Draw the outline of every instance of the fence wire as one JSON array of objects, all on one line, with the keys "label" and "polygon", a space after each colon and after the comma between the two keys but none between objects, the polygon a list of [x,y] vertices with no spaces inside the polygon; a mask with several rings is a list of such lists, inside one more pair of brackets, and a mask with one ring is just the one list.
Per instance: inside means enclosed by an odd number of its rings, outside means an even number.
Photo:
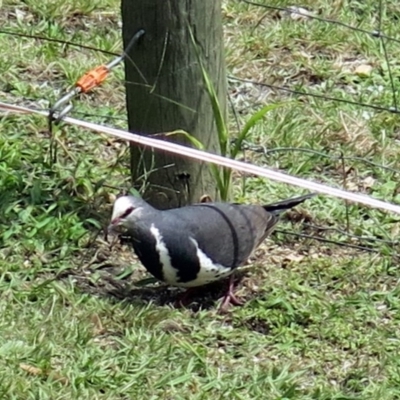
[{"label": "fence wire", "polygon": [[[390,61],[389,43],[399,44],[400,40],[385,33],[384,15],[385,1],[381,0],[375,2],[377,23],[375,29],[369,30],[356,26],[313,12],[308,12],[301,6],[283,6],[284,1],[277,1],[272,5],[270,1],[258,2],[243,0],[231,0],[240,2],[254,9],[264,9],[265,13],[254,23],[252,30],[254,34],[261,26],[263,20],[271,16],[272,11],[289,15],[295,14],[309,21],[316,21],[327,24],[339,26],[353,32],[361,33],[375,39],[382,53],[386,66],[385,72],[388,78],[391,94],[391,103],[384,105],[363,101],[361,94],[359,99],[336,97],[328,94],[318,93],[309,88],[303,86],[300,90],[296,84],[279,85],[265,81],[253,80],[230,73],[229,78],[231,103],[236,115],[249,113],[251,109],[263,103],[252,98],[250,104],[243,107],[234,99],[237,85],[248,85],[261,88],[268,88],[275,92],[284,92],[300,100],[308,97],[339,104],[346,104],[363,109],[369,109],[379,113],[385,112],[395,115],[399,114],[397,95],[396,82]],[[376,177],[382,173],[386,173],[385,178],[398,182],[400,169],[396,167],[397,159],[385,164],[372,161],[368,156],[362,157],[357,155],[339,154],[331,154],[332,150],[315,149],[310,147],[295,147],[285,146],[273,147],[257,142],[247,140],[242,143],[242,151],[252,162],[271,165],[278,164],[283,154],[289,157],[294,154],[308,155],[310,162],[315,159],[328,161],[333,164],[337,163],[343,166],[343,173],[339,173],[335,183],[342,186],[346,185],[346,169],[356,164],[369,168],[370,173]],[[292,234],[308,239],[318,240],[327,243],[362,251],[387,255],[398,260],[400,255],[398,251],[399,241],[386,238],[383,232],[372,235],[357,234],[357,228],[358,220],[350,221],[349,210],[350,205],[346,204],[346,221],[345,226],[338,226],[322,225],[318,223],[304,223],[305,232],[292,232]],[[33,40],[46,41],[110,55],[117,55],[117,53],[77,43],[6,29],[1,29],[0,34],[5,35],[22,37]],[[126,122],[125,116],[119,117],[74,111],[75,115],[86,118],[98,120]],[[36,103],[36,99],[26,97],[22,99],[14,99],[16,104]],[[397,192],[395,187],[391,200],[395,201]],[[368,210],[360,218],[371,214]],[[232,144],[236,143],[233,137]],[[377,218],[375,214],[371,218]]]},{"label": "fence wire", "polygon": [[[383,105],[366,102],[361,99],[344,98],[335,97],[328,94],[314,93],[311,88],[303,87],[299,90],[295,85],[278,85],[273,83],[230,75],[228,78],[234,93],[238,84],[251,85],[255,87],[268,88],[275,92],[284,92],[298,99],[309,97],[337,103],[342,103],[379,112],[386,112],[394,114],[399,114],[395,80],[389,58],[389,51],[386,44],[391,42],[398,44],[400,40],[385,33],[383,12],[385,4],[384,0],[376,1],[377,11],[377,22],[376,29],[369,30],[348,24],[323,15],[303,5],[282,6],[283,1],[270,1],[258,2],[246,0],[239,1],[254,9],[261,8],[267,10],[256,21],[251,31],[254,36],[261,27],[262,21],[271,16],[275,11],[287,16],[295,14],[307,21],[317,21],[331,25],[336,25],[354,32],[361,33],[377,40],[377,45],[381,50],[387,67],[386,71],[390,85],[391,97],[391,104]],[[385,171],[393,181],[398,181],[400,170],[397,166],[397,160],[392,160],[387,165],[376,162],[367,157],[345,154],[341,151],[334,153],[308,147],[270,146],[244,141],[241,148],[247,153],[252,161],[256,159],[258,163],[273,165],[275,160],[279,164],[280,154],[293,155],[300,153],[308,155],[310,159],[329,160],[329,163],[342,163],[344,170],[356,164],[371,169],[374,176],[379,175],[378,171]],[[317,224],[303,224],[308,233],[296,233],[300,236],[314,239],[367,252],[381,253],[382,248],[389,247],[391,255],[398,259],[397,249],[400,241],[380,237],[355,234],[352,230],[357,230],[357,221],[350,221],[350,213],[346,209],[347,222],[345,227],[322,226]],[[234,112],[236,116],[251,109],[254,105],[237,107]],[[343,172],[342,186],[346,185],[346,173]],[[235,108],[235,102],[231,100],[231,105]],[[341,241],[332,238],[342,237]],[[255,101],[258,107],[261,102]],[[349,205],[345,204],[348,210]]]}]

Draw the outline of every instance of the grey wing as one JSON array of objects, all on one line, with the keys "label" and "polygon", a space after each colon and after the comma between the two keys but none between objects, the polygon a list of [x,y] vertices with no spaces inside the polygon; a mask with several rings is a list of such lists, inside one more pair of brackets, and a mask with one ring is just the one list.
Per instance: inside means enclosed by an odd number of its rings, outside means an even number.
[{"label": "grey wing", "polygon": [[214,262],[233,269],[244,263],[250,255],[253,250],[261,243],[273,228],[278,220],[277,217],[265,211],[262,207],[256,206],[246,206],[223,203],[205,203],[184,208],[186,212],[182,213],[183,208],[175,216],[185,220],[185,226],[187,226],[191,236],[197,242],[200,249]]}]

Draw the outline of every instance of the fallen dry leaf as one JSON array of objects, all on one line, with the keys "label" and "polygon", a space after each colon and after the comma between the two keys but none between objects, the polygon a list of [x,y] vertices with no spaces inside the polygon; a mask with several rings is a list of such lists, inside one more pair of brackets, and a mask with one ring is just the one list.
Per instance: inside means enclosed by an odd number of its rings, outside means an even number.
[{"label": "fallen dry leaf", "polygon": [[285,256],[284,261],[295,262],[299,262],[303,260],[304,258],[304,256],[299,254],[293,254],[293,253]]},{"label": "fallen dry leaf", "polygon": [[392,237],[398,237],[400,232],[400,223],[394,223],[391,229],[391,233]]},{"label": "fallen dry leaf", "polygon": [[93,314],[91,317],[91,321],[94,326],[93,331],[96,336],[101,334],[104,333],[105,330],[103,326],[100,317],[97,315],[99,314]]},{"label": "fallen dry leaf", "polygon": [[27,372],[32,375],[39,375],[43,374],[43,370],[40,368],[32,366],[32,365],[21,363],[19,366],[21,369]]},{"label": "fallen dry leaf", "polygon": [[375,179],[370,176],[365,178],[364,177],[363,183],[362,181],[363,186],[365,189],[368,188],[372,188],[375,183]]},{"label": "fallen dry leaf", "polygon": [[357,66],[354,72],[355,72],[355,74],[359,76],[364,77],[370,76],[371,73],[373,69],[374,68],[370,65],[366,64],[362,64],[358,66]]},{"label": "fallen dry leaf", "polygon": [[40,368],[28,364],[22,363],[19,365],[21,369],[32,375],[38,376],[39,375],[44,375],[59,382],[63,384],[68,384],[68,379],[60,374],[59,372],[55,371],[44,371]]}]

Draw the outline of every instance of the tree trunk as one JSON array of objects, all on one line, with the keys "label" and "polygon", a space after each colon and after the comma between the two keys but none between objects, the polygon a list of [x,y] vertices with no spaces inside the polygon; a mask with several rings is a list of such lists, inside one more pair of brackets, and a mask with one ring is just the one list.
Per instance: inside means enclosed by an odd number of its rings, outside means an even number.
[{"label": "tree trunk", "polygon": [[[130,57],[125,62],[127,103],[129,124],[130,131],[145,134],[168,132],[180,129],[185,131],[200,141],[207,150],[215,153],[219,152],[218,137],[210,100],[204,84],[197,54],[190,33],[192,31],[203,64],[215,88],[223,114],[226,115],[226,80],[221,13],[221,0],[122,0],[123,39],[125,48],[133,35],[140,29],[144,29],[145,33],[140,42],[130,53]],[[180,206],[199,201],[201,196],[208,195],[214,199],[218,196],[214,180],[208,165],[162,152],[155,152],[151,149],[145,149],[131,145],[131,174],[135,187],[145,187],[144,197],[153,205],[162,209]],[[181,135],[174,135],[164,139],[189,145],[188,141]]]}]

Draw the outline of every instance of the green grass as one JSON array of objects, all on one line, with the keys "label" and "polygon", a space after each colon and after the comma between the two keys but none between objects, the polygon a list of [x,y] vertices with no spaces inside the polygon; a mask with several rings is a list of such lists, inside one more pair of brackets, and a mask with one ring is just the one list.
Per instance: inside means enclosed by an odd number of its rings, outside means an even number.
[{"label": "green grass", "polygon": [[[146,276],[126,246],[106,244],[99,230],[107,224],[115,194],[129,188],[129,158],[125,143],[68,126],[56,127],[57,159],[52,163],[46,121],[32,116],[11,116],[0,119],[0,377],[0,397],[7,399],[239,399],[392,400],[400,398],[399,350],[400,312],[398,249],[385,241],[398,240],[399,217],[345,203],[322,195],[291,212],[280,228],[313,235],[316,231],[300,221],[337,230],[318,232],[326,238],[351,244],[371,244],[347,237],[342,231],[377,239],[370,252],[277,233],[255,252],[242,275],[237,294],[247,301],[244,307],[231,309],[226,315],[216,315],[216,304],[224,285],[200,295],[188,310],[172,307],[177,291],[156,285],[144,288],[133,284]],[[247,140],[268,153],[246,151],[241,156],[260,165],[269,165],[297,175],[362,192],[399,203],[398,174],[364,162],[361,158],[399,170],[398,118],[395,114],[259,88],[231,81],[230,91],[241,128],[266,104],[283,103],[282,107],[270,111],[253,127]],[[357,101],[391,107],[391,89],[382,47],[376,38],[318,21],[298,20],[236,1],[226,0],[223,6],[229,75]],[[0,101],[48,105],[89,68],[111,59],[102,53],[49,42],[0,34]],[[2,29],[78,42],[114,52],[120,52],[119,1],[111,0],[62,2],[29,0],[24,2],[5,0],[0,11]],[[74,115],[126,129],[122,67],[118,67],[102,87],[76,101]],[[301,5],[318,14],[369,30],[377,29],[378,1],[339,2],[303,1]],[[299,193],[298,189],[250,176],[244,181],[234,173],[235,200],[258,203],[269,202]],[[383,29],[390,36],[398,31],[397,2],[384,0]],[[397,44],[387,43],[396,89],[399,63]],[[363,63],[373,66],[370,76],[358,76],[354,70]],[[231,117],[229,131],[237,132],[236,123]],[[268,1],[272,5],[293,5],[284,1]],[[121,280],[132,268],[132,276]]]}]

